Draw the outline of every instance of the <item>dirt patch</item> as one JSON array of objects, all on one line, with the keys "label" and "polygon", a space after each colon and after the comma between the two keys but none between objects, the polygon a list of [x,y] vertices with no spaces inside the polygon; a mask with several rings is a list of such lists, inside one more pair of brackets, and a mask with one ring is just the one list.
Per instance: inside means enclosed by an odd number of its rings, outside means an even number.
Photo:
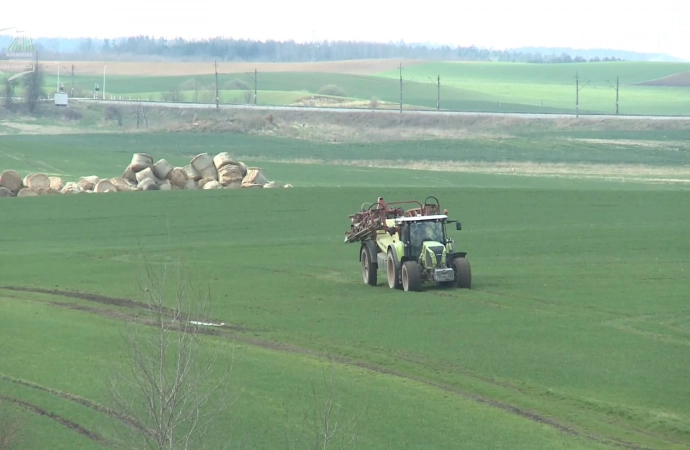
[{"label": "dirt patch", "polygon": [[[669,183],[690,184],[690,166],[671,166],[661,167],[640,165],[568,164],[521,162],[493,162],[489,163],[481,162],[382,160],[344,160],[304,159],[284,159],[251,157],[255,161],[297,164],[307,164],[330,165],[367,168],[402,169],[425,171],[465,173],[495,174],[499,175],[605,179],[627,181],[658,183],[662,182]],[[242,158],[251,158],[246,155]]]},{"label": "dirt patch", "polygon": [[[359,60],[287,63],[247,62],[218,62],[218,74],[254,72],[255,68],[259,72],[311,72],[334,73],[358,75],[368,75],[396,69],[400,63],[407,67],[427,62],[423,60],[409,59],[405,60],[393,59],[373,59],[369,60]],[[103,67],[107,66],[107,75],[134,76],[186,76],[193,75],[214,74],[214,66],[213,61],[207,62],[128,62],[106,61],[64,61],[64,65],[69,68],[73,63],[76,75],[103,75]],[[49,65],[43,64],[47,71],[51,70]]]},{"label": "dirt patch", "polygon": [[636,85],[645,86],[674,87],[690,87],[690,71],[686,72],[683,72],[664,77],[657,79],[639,83]]},{"label": "dirt patch", "polygon": [[25,401],[2,395],[0,395],[0,399],[6,400],[32,412],[51,419],[63,426],[84,436],[93,441],[98,442],[106,446],[110,446],[110,443],[102,436],[96,433],[89,431],[78,424]]},{"label": "dirt patch", "polygon": [[18,122],[2,121],[0,124],[0,135],[7,135],[26,134],[30,135],[47,134],[53,135],[66,134],[71,134],[80,133],[81,131],[73,127],[53,125],[43,125],[22,123]]}]

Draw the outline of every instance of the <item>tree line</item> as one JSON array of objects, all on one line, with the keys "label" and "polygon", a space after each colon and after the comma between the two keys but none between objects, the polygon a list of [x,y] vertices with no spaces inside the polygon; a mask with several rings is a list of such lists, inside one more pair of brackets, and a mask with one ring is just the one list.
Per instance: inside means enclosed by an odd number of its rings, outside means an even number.
[{"label": "tree line", "polygon": [[36,48],[43,58],[54,59],[91,60],[95,59],[128,60],[147,59],[201,61],[210,60],[260,62],[290,62],[329,61],[355,59],[403,58],[420,59],[470,61],[488,61],[546,63],[590,62],[623,60],[615,50],[598,52],[596,56],[585,57],[577,52],[554,51],[549,49],[501,50],[482,48],[475,46],[439,46],[398,42],[383,43],[360,41],[328,41],[300,43],[293,40],[285,41],[268,40],[264,41],[227,38],[217,38],[197,40],[155,38],[148,36],[135,36],[117,39],[94,40],[90,38],[75,40],[52,39],[35,41]]}]

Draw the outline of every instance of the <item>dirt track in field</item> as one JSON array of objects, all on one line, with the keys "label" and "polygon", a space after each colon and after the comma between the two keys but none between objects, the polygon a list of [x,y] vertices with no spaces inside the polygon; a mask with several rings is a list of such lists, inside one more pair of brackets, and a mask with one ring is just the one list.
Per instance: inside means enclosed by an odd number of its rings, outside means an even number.
[{"label": "dirt track in field", "polygon": [[[256,69],[259,73],[264,72],[315,72],[336,73],[358,75],[369,75],[380,72],[396,69],[401,62],[405,66],[425,63],[421,60],[377,59],[365,60],[287,63],[246,62],[218,62],[218,73],[237,73],[252,72]],[[210,74],[214,74],[214,62],[128,62],[106,61],[63,61],[62,65],[70,69],[73,63],[76,75],[102,75],[106,65],[106,75],[155,76],[182,76]],[[54,65],[44,64],[46,70],[49,74],[55,71]]]},{"label": "dirt track in field", "polygon": [[661,78],[640,83],[637,85],[644,86],[649,86],[672,87],[690,87],[690,71],[684,72],[675,74]]},{"label": "dirt track in field", "polygon": [[[239,329],[231,326],[200,330],[205,334],[235,339],[246,344],[278,351],[300,354],[307,354],[316,357],[330,357],[339,363],[362,368],[381,374],[414,381],[458,396],[470,400],[493,407],[543,425],[548,426],[568,435],[580,437],[597,443],[610,444],[633,450],[653,450],[619,439],[608,439],[587,433],[531,411],[476,394],[462,390],[454,386],[425,379],[364,362],[344,357],[323,354],[319,352],[289,344],[270,342],[259,339],[243,336],[233,332]],[[141,303],[123,298],[108,297],[96,294],[73,291],[65,291],[9,286],[0,286],[0,290],[57,295],[59,296],[119,306],[131,306],[138,310],[146,306]],[[115,318],[108,310],[101,308],[90,308],[79,305],[48,301],[47,303],[54,305],[101,315],[110,318]],[[79,401],[77,396],[55,394],[67,399],[101,412],[101,407],[90,401]],[[51,392],[52,390],[23,381],[22,385]],[[120,317],[120,319],[135,321],[145,324],[134,315],[130,317]],[[74,423],[81,430],[94,436],[94,440],[101,437],[82,428]],[[15,381],[10,377],[0,377],[8,381]],[[116,419],[123,420],[122,416]]]},{"label": "dirt track in field", "polygon": [[78,424],[58,415],[25,401],[2,395],[0,395],[0,399],[13,403],[23,408],[32,412],[51,419],[63,426],[93,441],[98,442],[106,446],[110,446],[108,441],[102,436],[96,433],[89,431]]}]

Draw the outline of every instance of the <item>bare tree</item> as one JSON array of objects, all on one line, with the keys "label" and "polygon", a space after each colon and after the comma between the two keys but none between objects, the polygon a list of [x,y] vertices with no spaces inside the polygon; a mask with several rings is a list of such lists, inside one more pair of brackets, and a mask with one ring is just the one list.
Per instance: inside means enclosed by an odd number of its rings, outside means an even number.
[{"label": "bare tree", "polygon": [[[311,380],[309,395],[308,402],[310,406],[303,409],[302,416],[305,427],[308,431],[304,439],[304,447],[311,450],[346,449],[355,447],[361,426],[367,414],[368,405],[349,417],[342,417],[340,402],[336,399],[335,370],[332,358],[329,357],[328,372],[324,369],[322,373],[324,393],[320,392],[316,380]],[[286,440],[287,448],[293,448],[289,437],[286,433]]]},{"label": "bare tree", "polygon": [[[124,333],[124,341],[131,356],[123,370],[110,377],[107,384],[116,412],[131,419],[118,424],[119,444],[128,449],[145,447],[154,450],[204,449],[204,439],[210,428],[230,406],[229,379],[232,367],[233,351],[217,345],[211,350],[205,347],[203,335],[210,332],[207,314],[211,299],[209,293],[198,294],[191,284],[188,270],[178,262],[177,283],[170,283],[171,271],[166,263],[158,275],[146,261],[146,285],[142,287],[148,308],[148,316],[142,321],[152,327],[132,326]],[[169,297],[172,308],[166,307]]]},{"label": "bare tree", "polygon": [[45,93],[43,89],[44,81],[44,75],[43,70],[39,64],[37,56],[34,62],[34,70],[22,77],[23,83],[25,90],[25,97],[30,114],[34,112],[39,100]]},{"label": "bare tree", "polygon": [[25,418],[4,401],[0,398],[0,450],[9,450],[15,448],[17,441],[25,426]]},{"label": "bare tree", "polygon": [[3,83],[4,92],[5,96],[5,107],[9,109],[13,106],[13,98],[15,89],[18,83],[17,79],[10,80],[10,76],[9,75],[4,78]]}]

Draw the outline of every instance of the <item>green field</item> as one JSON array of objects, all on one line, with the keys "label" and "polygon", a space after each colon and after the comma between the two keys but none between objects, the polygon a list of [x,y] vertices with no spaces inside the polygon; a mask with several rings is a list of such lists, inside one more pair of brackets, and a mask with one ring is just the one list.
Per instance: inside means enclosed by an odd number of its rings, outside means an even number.
[{"label": "green field", "polygon": [[[570,113],[575,111],[575,74],[580,77],[579,109],[582,114],[614,114],[616,110],[616,78],[620,80],[619,101],[619,113],[637,115],[690,115],[690,87],[661,87],[641,86],[637,84],[676,74],[690,71],[690,63],[633,62],[616,62],[544,64],[481,62],[438,62],[413,65],[403,69],[404,87],[403,102],[408,109],[421,108],[436,108],[437,90],[435,83],[437,76],[441,77],[441,108],[450,110],[515,112]],[[355,75],[327,73],[280,73],[270,72],[258,74],[258,103],[264,105],[292,104],[318,93],[323,86],[333,84],[341,87],[345,93],[344,101],[360,101],[365,108],[371,96],[396,105],[400,99],[399,70],[367,75]],[[106,92],[109,96],[148,99],[152,101],[162,100],[164,93],[182,90],[182,101],[199,101],[209,103],[215,101],[215,78],[212,74],[193,77],[172,75],[164,77],[107,76]],[[220,97],[223,103],[245,103],[243,91],[226,90],[225,86],[237,79],[243,81],[253,89],[253,81],[245,73],[220,73],[219,77]],[[90,95],[95,83],[102,84],[102,77],[75,76],[75,89]],[[55,86],[55,75],[46,76],[47,86]],[[195,82],[200,87],[200,93],[196,94],[188,87]]]},{"label": "green field", "polygon": [[[295,185],[295,189],[149,192],[0,199],[2,265],[0,290],[0,396],[32,406],[19,448],[81,449],[106,448],[114,438],[113,419],[102,408],[109,404],[104,375],[127,367],[120,335],[125,326],[138,328],[139,304],[117,299],[143,300],[137,282],[142,276],[144,254],[157,269],[181,256],[191,269],[194,282],[209,286],[214,298],[212,320],[227,323],[217,336],[204,336],[205,351],[236,349],[231,388],[237,399],[210,434],[209,447],[284,448],[310,434],[301,414],[312,380],[321,380],[327,354],[335,357],[336,400],[347,418],[368,407],[358,432],[357,449],[476,449],[631,448],[678,449],[690,447],[689,371],[690,313],[686,298],[690,287],[688,182],[651,183],[632,173],[622,179],[506,175],[436,170],[445,164],[586,165],[680,172],[687,164],[686,129],[592,131],[532,125],[505,139],[436,140],[362,144],[328,144],[282,138],[220,133],[0,136],[0,168],[54,174],[73,181],[84,175],[119,176],[137,150],[182,166],[199,153],[229,151],[266,170],[267,177]],[[357,246],[342,243],[350,214],[380,196],[389,199],[420,199],[433,194],[464,227],[453,235],[473,266],[473,289],[450,291],[431,287],[418,294],[390,290],[380,272],[378,288],[362,284]],[[391,161],[436,165],[435,170],[367,167]]]}]

